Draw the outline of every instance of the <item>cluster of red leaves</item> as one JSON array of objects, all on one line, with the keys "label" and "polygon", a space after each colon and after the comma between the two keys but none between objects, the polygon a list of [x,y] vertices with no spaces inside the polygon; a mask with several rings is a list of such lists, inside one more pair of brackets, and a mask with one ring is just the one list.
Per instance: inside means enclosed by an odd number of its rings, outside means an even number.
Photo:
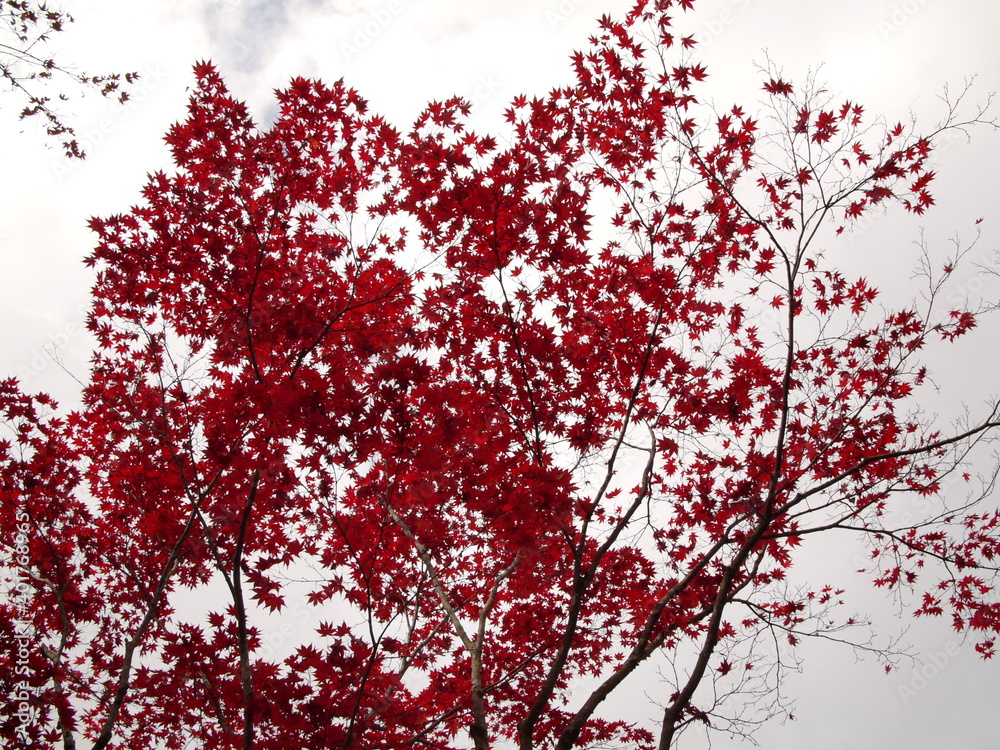
[{"label": "cluster of red leaves", "polygon": [[[862,145],[860,107],[815,108],[779,79],[765,85],[786,114],[787,164],[760,158],[762,125],[736,107],[701,137],[692,88],[706,70],[687,63],[659,73],[638,33],[652,28],[664,55],[674,45],[667,1],[643,2],[622,22],[604,18],[589,50],[573,56],[577,84],[537,99],[517,98],[508,112],[510,146],[466,129],[467,102],[432,102],[406,134],[389,127],[351,88],[298,79],[278,95],[279,117],[262,132],[209,64],[200,65],[188,116],[167,135],[176,168],[151,176],[140,204],[125,214],[94,220],[96,281],[90,325],[98,343],[81,413],[46,423],[10,382],[1,394],[23,458],[4,445],[3,520],[25,506],[31,518],[33,625],[45,650],[32,655],[39,712],[31,736],[53,743],[61,732],[88,736],[98,747],[394,747],[516,740],[523,749],[617,742],[647,748],[655,741],[647,727],[599,717],[600,703],[650,655],[691,640],[700,657],[673,690],[661,727],[661,744],[686,722],[709,717],[692,699],[704,676],[737,673],[722,652],[763,626],[794,630],[840,596],[827,586],[804,592],[784,585],[795,549],[811,531],[844,526],[876,533],[889,498],[901,488],[920,491],[951,443],[898,415],[925,375],[910,362],[931,332],[959,335],[974,322],[961,317],[943,329],[911,309],[875,316],[871,285],[822,268],[808,242],[786,238],[817,220],[803,206],[819,199],[853,217],[890,198],[918,211],[926,204],[928,142],[891,131],[883,148]],[[966,516],[963,532],[884,539],[878,549],[901,560],[885,582],[911,581],[926,557],[983,566],[996,556],[997,515]],[[919,613],[954,612],[957,626],[982,631],[985,656],[1000,625],[987,577],[946,578]],[[801,142],[851,155],[836,185],[797,150]],[[297,608],[310,625],[282,632],[283,653],[266,645],[266,618]],[[663,180],[660,161],[680,144],[677,180]],[[608,194],[614,238],[593,239]],[[204,614],[184,599],[201,589],[218,592]],[[598,678],[598,689],[574,703],[573,688],[584,675]],[[3,736],[13,741],[15,720],[3,715]],[[764,201],[749,208],[747,185]]]},{"label": "cluster of red leaves", "polygon": [[[52,34],[63,31],[73,20],[72,16],[37,0],[1,0],[0,5],[0,78],[15,96],[23,100],[24,105],[20,112],[20,119],[37,118],[44,121],[47,136],[59,138],[66,157],[83,158],[85,154],[73,128],[52,102],[52,96],[45,92],[54,84],[51,79],[61,76],[86,89],[94,91],[105,97],[115,97],[121,104],[129,99],[127,87],[140,77],[135,72],[94,75],[80,72],[65,66],[47,53],[46,48]],[[57,96],[59,100],[67,100],[67,94],[59,92]]]}]

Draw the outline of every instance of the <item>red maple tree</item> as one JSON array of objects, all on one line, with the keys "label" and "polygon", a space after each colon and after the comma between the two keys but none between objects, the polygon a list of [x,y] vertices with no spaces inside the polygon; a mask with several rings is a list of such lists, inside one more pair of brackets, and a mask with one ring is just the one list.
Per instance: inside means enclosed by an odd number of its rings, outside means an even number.
[{"label": "red maple tree", "polygon": [[[797,550],[823,531],[850,531],[868,543],[875,586],[918,593],[917,615],[948,615],[988,659],[1000,624],[994,592],[1000,518],[986,492],[941,490],[975,445],[1000,426],[997,407],[954,435],[916,417],[924,344],[968,333],[976,316],[935,304],[951,270],[927,274],[931,292],[918,304],[884,311],[871,284],[840,272],[817,247],[875,207],[895,202],[918,214],[929,206],[933,136],[981,120],[953,113],[929,135],[867,123],[861,107],[768,75],[769,108],[761,118],[736,107],[720,116],[699,105],[693,89],[707,72],[687,59],[692,39],[673,36],[670,0],[642,1],[622,20],[603,19],[587,50],[573,55],[574,85],[512,102],[507,140],[469,131],[463,99],[432,103],[405,134],[370,112],[356,91],[299,78],[280,94],[275,124],[259,129],[210,64],[200,64],[188,116],[168,133],[175,167],[150,178],[139,206],[94,222],[96,276],[90,327],[98,342],[82,410],[57,418],[50,400],[2,383],[0,409],[15,438],[2,444],[3,564],[28,605],[2,607],[2,688],[25,699],[0,708],[0,733],[10,747],[179,748],[595,747],[671,747],[685,726],[711,720],[742,732],[747,699],[773,714],[781,654],[761,651],[766,633],[780,650],[852,625],[837,609],[842,594],[819,581],[807,589],[788,581]],[[659,721],[649,727],[606,714],[603,701],[653,658],[674,662]],[[905,492],[933,497],[934,513],[901,527],[895,507]]]}]

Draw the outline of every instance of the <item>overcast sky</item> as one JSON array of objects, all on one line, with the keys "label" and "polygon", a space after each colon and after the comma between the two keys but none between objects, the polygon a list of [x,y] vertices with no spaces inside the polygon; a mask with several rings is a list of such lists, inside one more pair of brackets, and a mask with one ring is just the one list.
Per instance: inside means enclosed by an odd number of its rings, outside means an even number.
[{"label": "overcast sky", "polygon": [[[3,175],[0,186],[0,375],[20,375],[26,391],[46,390],[71,405],[75,390],[72,375],[84,379],[90,342],[81,329],[91,278],[80,261],[91,249],[87,218],[124,211],[137,200],[148,172],[170,167],[162,137],[170,124],[182,118],[195,61],[211,59],[261,122],[273,112],[272,91],[300,74],[330,81],[343,77],[399,128],[409,125],[426,101],[459,93],[475,103],[474,121],[486,128],[499,129],[507,102],[517,93],[540,94],[569,80],[568,54],[584,45],[600,14],[622,15],[631,3],[620,0],[218,0],[68,0],[62,4],[78,21],[57,41],[65,56],[89,71],[138,70],[142,76],[131,103],[123,108],[99,101],[72,101],[68,107],[90,158],[84,163],[66,161],[33,127],[17,123],[10,98],[0,99],[0,128]],[[1000,89],[1000,3],[982,0],[697,0],[695,10],[675,21],[680,31],[697,34],[711,76],[699,95],[753,106],[762,84],[752,64],[768,54],[794,82],[819,64],[830,89],[895,121],[914,111],[929,123],[944,113],[937,98],[946,84],[959,90],[967,78],[978,74],[972,100]],[[756,737],[767,749],[873,750],[887,746],[971,750],[998,746],[997,707],[1000,703],[1000,663],[981,663],[968,645],[962,649],[945,622],[916,622],[907,637],[921,661],[886,677],[874,659],[855,664],[851,650],[824,643],[804,647],[805,673],[786,682],[785,693],[798,699],[795,723],[764,727]],[[909,266],[898,265],[923,225],[931,244],[940,247],[957,233],[965,241],[973,239],[975,219],[986,217],[974,260],[992,264],[1000,241],[1000,134],[982,130],[938,153],[937,208],[921,220],[887,216],[834,248],[848,265],[870,264],[879,281],[905,283]],[[973,408],[983,402],[978,392],[1000,383],[995,328],[935,364],[945,394],[935,406],[945,412],[965,398]],[[828,580],[850,582],[851,561],[833,544],[809,557],[809,569],[824,568]],[[875,599],[858,595],[858,607],[882,615],[880,634],[896,633],[906,624]],[[959,279],[974,294],[993,282],[970,268]],[[69,375],[46,354],[55,345]],[[716,737],[716,747],[739,747],[739,743]],[[656,682],[634,686],[655,696]]]}]

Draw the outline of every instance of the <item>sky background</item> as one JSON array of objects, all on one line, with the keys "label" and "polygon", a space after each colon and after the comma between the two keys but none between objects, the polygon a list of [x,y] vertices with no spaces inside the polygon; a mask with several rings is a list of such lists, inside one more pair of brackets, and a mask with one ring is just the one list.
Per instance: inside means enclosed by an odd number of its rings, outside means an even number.
[{"label": "sky background", "polygon": [[[90,72],[137,70],[142,77],[125,107],[96,99],[72,100],[66,108],[90,157],[84,163],[69,161],[30,124],[17,123],[14,99],[0,97],[0,374],[20,376],[25,391],[46,390],[68,405],[75,403],[75,378],[85,379],[90,342],[82,327],[92,278],[81,261],[92,250],[87,218],[126,211],[137,200],[148,173],[171,166],[162,136],[184,113],[195,61],[211,60],[261,123],[274,113],[273,92],[299,74],[332,82],[342,77],[399,128],[407,128],[427,101],[459,93],[474,104],[473,122],[494,132],[502,128],[502,112],[517,93],[539,94],[570,81],[569,53],[584,46],[601,13],[622,16],[632,3],[621,0],[163,0],[68,0],[62,4],[78,21],[54,41],[63,58]],[[913,111],[928,125],[945,114],[938,97],[947,83],[954,92],[976,74],[969,107],[1000,87],[1000,3],[977,0],[697,0],[694,11],[677,16],[676,29],[697,35],[711,77],[696,93],[724,105],[739,102],[752,110],[762,83],[753,63],[768,54],[793,83],[818,66],[829,89],[895,122]],[[1000,744],[1000,659],[984,663],[942,622],[915,622],[906,637],[918,659],[887,676],[873,658],[856,663],[852,650],[821,642],[803,647],[804,673],[785,682],[784,694],[797,698],[796,721],[763,727],[755,737],[767,749],[872,750],[886,746],[975,750]],[[967,245],[975,236],[975,219],[986,217],[970,264],[956,276],[959,290],[1000,296],[995,281],[972,264],[995,264],[1000,241],[1000,134],[980,128],[970,142],[955,138],[937,152],[936,208],[920,220],[897,213],[869,222],[829,252],[847,268],[861,269],[884,288],[903,289],[908,281],[914,241],[923,227],[929,244],[941,250],[956,236]],[[1000,382],[996,325],[932,362],[941,392],[927,397],[946,420],[964,401],[974,410]],[[858,589],[850,554],[833,542],[804,558],[801,569]],[[849,601],[877,619],[879,635],[892,636],[908,624],[890,605],[861,592]],[[656,678],[635,686],[620,710],[650,714],[641,693],[657,698]],[[749,746],[716,736],[715,748]],[[705,746],[692,736],[681,747]]]}]

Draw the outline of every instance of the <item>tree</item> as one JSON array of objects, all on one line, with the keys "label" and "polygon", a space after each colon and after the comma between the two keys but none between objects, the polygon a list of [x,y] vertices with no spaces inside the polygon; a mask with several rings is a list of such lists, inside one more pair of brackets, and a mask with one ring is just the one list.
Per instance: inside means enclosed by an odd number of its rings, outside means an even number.
[{"label": "tree", "polygon": [[[66,67],[44,50],[51,35],[64,30],[74,19],[69,14],[36,0],[4,0],[0,5],[0,77],[24,105],[18,117],[23,120],[38,116],[46,122],[46,135],[59,139],[65,154],[73,158],[83,158],[85,154],[75,136],[75,131],[54,105],[51,96],[45,91],[56,77],[67,78],[75,84],[98,92],[105,97],[115,96],[122,104],[130,98],[123,85],[132,84],[139,76],[134,72],[93,75]],[[57,96],[58,100],[66,101],[69,95],[61,91]]]},{"label": "tree", "polygon": [[[694,722],[740,733],[783,708],[774,692],[786,657],[804,636],[849,638],[853,620],[838,609],[842,593],[818,581],[804,589],[791,582],[796,551],[825,532],[853,533],[869,545],[874,586],[916,595],[915,616],[946,616],[990,659],[1000,619],[994,593],[1000,515],[991,502],[992,475],[944,489],[1000,426],[1000,405],[955,432],[944,432],[918,413],[925,347],[970,333],[975,311],[939,309],[957,259],[917,258],[929,291],[906,308],[880,310],[873,285],[840,271],[818,248],[868,212],[896,203],[919,215],[931,206],[931,147],[940,133],[985,121],[956,107],[931,131],[867,122],[861,105],[834,101],[814,83],[795,87],[766,69],[764,115],[700,106],[694,91],[707,72],[689,59],[692,38],[673,35],[669,1],[640,3],[620,22],[606,17],[587,51],[574,54],[575,84],[510,106],[508,142],[469,131],[464,100],[433,102],[405,134],[388,125],[348,86],[298,79],[278,95],[279,116],[267,130],[258,128],[210,64],[200,64],[187,118],[168,133],[175,169],[151,176],[141,203],[124,214],[94,220],[93,363],[82,410],[59,417],[49,399],[3,383],[0,406],[14,437],[3,445],[3,540],[13,597],[2,611],[4,686],[17,699],[2,710],[0,729],[11,746],[109,747],[308,748],[670,746]],[[642,726],[601,712],[606,699],[657,658],[672,664],[657,726]],[[905,492],[933,498],[933,513],[903,525],[897,507]],[[305,633],[268,629],[290,611],[308,622]]]}]

